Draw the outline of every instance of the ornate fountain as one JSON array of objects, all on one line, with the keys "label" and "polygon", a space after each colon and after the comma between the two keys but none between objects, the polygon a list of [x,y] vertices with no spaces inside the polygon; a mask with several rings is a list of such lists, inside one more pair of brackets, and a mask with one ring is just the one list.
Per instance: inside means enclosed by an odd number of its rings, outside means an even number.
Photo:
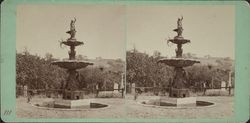
[{"label": "ornate fountain", "polygon": [[84,97],[84,91],[81,91],[79,79],[78,80],[79,74],[77,70],[78,69],[79,69],[87,67],[88,65],[92,65],[94,64],[89,62],[76,60],[75,55],[76,57],[76,52],[75,50],[76,46],[83,45],[83,42],[79,41],[76,40],[75,36],[76,32],[75,25],[76,19],[72,20],[71,21],[70,26],[70,30],[66,32],[66,33],[70,34],[70,38],[67,39],[67,41],[63,41],[60,43],[70,47],[69,55],[69,59],[68,60],[56,61],[52,62],[53,65],[56,65],[62,68],[67,69],[68,75],[66,83],[63,87],[63,100],[56,100],[55,103],[58,107],[68,107],[79,106],[85,103],[86,104],[90,103],[89,102],[85,102],[73,101],[76,100],[83,99]]},{"label": "ornate fountain", "polygon": [[178,18],[177,24],[177,28],[173,30],[173,31],[177,32],[177,36],[174,37],[174,39],[170,39],[167,41],[177,45],[176,54],[176,58],[169,58],[171,59],[165,58],[161,59],[157,62],[166,64],[166,65],[174,67],[174,72],[175,72],[171,83],[170,84],[169,98],[163,97],[161,97],[161,101],[165,101],[165,102],[173,104],[178,106],[181,105],[195,105],[196,103],[196,99],[195,97],[191,97],[191,92],[189,86],[191,85],[188,83],[186,71],[182,68],[186,67],[191,66],[196,63],[200,63],[199,61],[191,59],[183,58],[182,57],[183,50],[181,46],[187,43],[190,43],[190,40],[186,39],[183,38],[182,34],[183,30],[182,25],[183,16],[182,18]]}]

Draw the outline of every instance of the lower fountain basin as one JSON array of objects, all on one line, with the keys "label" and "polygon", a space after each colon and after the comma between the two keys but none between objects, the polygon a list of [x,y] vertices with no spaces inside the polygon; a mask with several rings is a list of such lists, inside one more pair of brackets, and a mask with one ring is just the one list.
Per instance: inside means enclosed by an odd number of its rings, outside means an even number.
[{"label": "lower fountain basin", "polygon": [[46,100],[40,103],[36,103],[32,105],[39,108],[52,109],[64,109],[74,110],[91,109],[104,108],[109,106],[109,105],[96,102],[92,99],[88,99],[72,100],[56,99],[52,99],[50,100]]},{"label": "lower fountain basin", "polygon": [[51,63],[54,65],[56,65],[62,68],[69,69],[78,69],[86,67],[89,65],[93,65],[93,63],[85,61],[73,60],[65,60],[61,61],[55,61]]},{"label": "lower fountain basin", "polygon": [[166,65],[177,67],[186,67],[191,66],[196,63],[200,63],[201,62],[193,59],[179,58],[169,58],[171,59],[167,58],[162,58],[164,59],[161,59],[157,62],[161,63],[168,64]]},{"label": "lower fountain basin", "polygon": [[184,104],[184,105],[182,104],[180,105],[176,103],[178,101],[174,102],[176,101],[172,101],[177,99],[173,99],[169,98],[168,101],[166,101],[159,99],[155,99],[149,100],[139,101],[138,103],[143,105],[144,106],[158,107],[165,108],[192,108],[203,107],[207,107],[214,106],[215,104],[211,102],[205,101],[196,100],[188,99],[191,103]]}]

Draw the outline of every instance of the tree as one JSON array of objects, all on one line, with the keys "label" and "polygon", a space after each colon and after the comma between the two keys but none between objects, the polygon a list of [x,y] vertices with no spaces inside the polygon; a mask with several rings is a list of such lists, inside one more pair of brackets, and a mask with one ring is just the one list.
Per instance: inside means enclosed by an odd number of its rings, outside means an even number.
[{"label": "tree", "polygon": [[53,55],[49,53],[46,53],[45,56],[45,60],[50,62],[54,60],[53,57]]},{"label": "tree", "polygon": [[26,50],[22,53],[16,53],[16,81],[17,85],[23,85],[21,86],[27,85],[31,89],[45,89],[46,87],[47,86],[51,88],[59,88],[61,83],[64,81],[65,81],[66,76],[66,72],[62,69],[56,66],[52,65],[51,66],[51,61],[54,60],[55,60],[51,54],[47,53],[45,56],[45,58],[40,58],[40,57],[36,55],[32,55]]},{"label": "tree", "polygon": [[172,71],[173,69],[163,64],[157,64],[157,62],[161,57],[159,52],[157,51],[156,50],[153,56],[150,56],[145,53],[141,53],[136,50],[132,50],[134,51],[127,51],[127,59],[126,57],[127,63],[127,68],[126,73],[127,79],[126,77],[127,83],[136,83],[136,86],[151,87],[157,87],[161,85],[163,85],[167,86],[169,82],[168,80],[172,77]]}]

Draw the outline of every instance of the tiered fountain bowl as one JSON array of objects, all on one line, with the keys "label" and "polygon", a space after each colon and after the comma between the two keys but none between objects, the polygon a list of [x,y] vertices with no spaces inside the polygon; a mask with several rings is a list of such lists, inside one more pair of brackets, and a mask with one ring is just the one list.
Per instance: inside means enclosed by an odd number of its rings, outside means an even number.
[{"label": "tiered fountain bowl", "polygon": [[162,63],[163,63],[169,66],[178,67],[186,67],[194,65],[196,63],[200,63],[200,61],[194,59],[180,58],[163,58],[161,59],[157,62]]},{"label": "tiered fountain bowl", "polygon": [[55,61],[51,63],[54,65],[56,65],[62,68],[69,69],[79,69],[87,67],[89,65],[93,65],[93,63],[86,61],[72,60],[64,60],[60,61]]},{"label": "tiered fountain bowl", "polygon": [[[70,47],[71,49],[71,51],[69,53],[69,60],[55,61],[51,63],[54,65],[56,65],[62,68],[64,68],[70,70],[74,70],[84,68],[88,66],[89,65],[93,65],[93,63],[86,61],[80,60],[76,60],[75,57],[75,52],[74,50],[76,46],[83,45],[83,42],[79,41],[78,41],[74,38],[70,38],[66,41],[61,42],[61,43]],[[66,33],[70,33],[73,31],[69,31]]]}]

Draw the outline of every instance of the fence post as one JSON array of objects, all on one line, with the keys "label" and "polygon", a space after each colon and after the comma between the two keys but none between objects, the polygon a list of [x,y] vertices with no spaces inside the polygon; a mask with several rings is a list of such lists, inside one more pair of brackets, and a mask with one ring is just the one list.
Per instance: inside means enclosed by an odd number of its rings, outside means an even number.
[{"label": "fence post", "polygon": [[29,96],[28,95],[28,86],[26,84],[23,89],[24,98],[25,97]]},{"label": "fence post", "polygon": [[122,88],[122,99],[124,96],[124,88]]},{"label": "fence post", "polygon": [[113,86],[114,91],[113,92],[117,93],[118,91],[118,84],[116,83],[114,83],[114,88]]},{"label": "fence post", "polygon": [[135,95],[135,83],[132,83],[131,92],[132,95]]},{"label": "fence post", "polygon": [[99,86],[100,85],[96,84],[96,97],[98,97],[99,91]]},{"label": "fence post", "polygon": [[229,97],[231,94],[231,87],[229,87]]},{"label": "fence post", "polygon": [[[206,91],[206,85],[204,81],[203,86],[203,95],[205,95]],[[213,88],[213,87],[212,86],[212,88]]]}]

